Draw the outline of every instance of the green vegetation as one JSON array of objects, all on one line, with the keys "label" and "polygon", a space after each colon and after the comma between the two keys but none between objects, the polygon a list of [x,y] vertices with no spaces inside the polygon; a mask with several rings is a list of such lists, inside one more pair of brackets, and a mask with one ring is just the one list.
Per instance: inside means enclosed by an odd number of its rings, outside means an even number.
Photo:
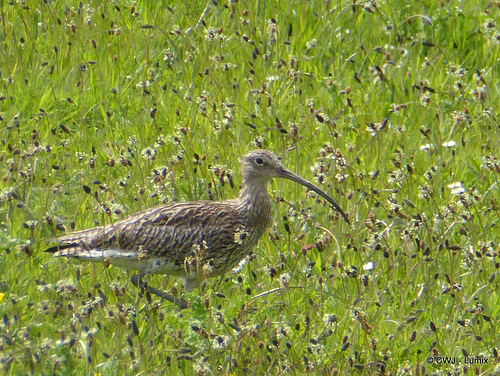
[{"label": "green vegetation", "polygon": [[[2,179],[0,185],[0,372],[4,375],[109,375],[218,374],[222,375],[307,374],[491,374],[498,372],[500,333],[500,253],[498,224],[500,201],[500,113],[500,5],[480,0],[365,1],[255,1],[163,2],[93,1],[5,1],[0,3],[0,126]],[[207,283],[203,290],[185,294],[192,307],[181,312],[176,306],[142,294],[129,282],[133,272],[53,258],[44,252],[46,239],[66,231],[105,224],[145,208],[172,201],[235,198],[240,181],[238,158],[251,149],[263,147],[281,155],[286,166],[331,194],[353,220],[348,227],[328,205],[289,181],[274,182],[269,190],[276,203],[273,224],[241,271]],[[149,285],[184,295],[181,282],[162,276],[152,276]],[[428,356],[455,356],[456,364],[426,364]],[[469,356],[484,357],[489,364],[465,364]]]}]

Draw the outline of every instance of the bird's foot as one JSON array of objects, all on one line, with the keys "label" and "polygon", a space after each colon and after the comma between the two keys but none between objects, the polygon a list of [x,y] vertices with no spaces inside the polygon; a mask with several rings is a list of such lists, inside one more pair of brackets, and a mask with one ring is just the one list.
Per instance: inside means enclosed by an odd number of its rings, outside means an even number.
[{"label": "bird's foot", "polygon": [[139,275],[134,275],[131,279],[131,283],[135,286],[142,289],[151,294],[153,294],[161,298],[177,305],[181,309],[185,309],[189,307],[188,302],[183,299],[178,298],[161,290],[152,287],[143,282]]}]

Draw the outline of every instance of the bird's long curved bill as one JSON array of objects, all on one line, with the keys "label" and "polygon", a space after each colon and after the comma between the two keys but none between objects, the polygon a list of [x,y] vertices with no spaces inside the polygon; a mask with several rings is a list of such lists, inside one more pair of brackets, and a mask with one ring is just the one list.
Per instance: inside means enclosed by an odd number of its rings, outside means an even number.
[{"label": "bird's long curved bill", "polygon": [[328,195],[320,189],[308,181],[296,175],[290,171],[286,169],[282,169],[282,170],[278,172],[278,176],[295,182],[306,187],[307,188],[315,192],[321,196],[331,204],[342,216],[347,223],[350,224],[350,222],[346,214],[334,200]]}]

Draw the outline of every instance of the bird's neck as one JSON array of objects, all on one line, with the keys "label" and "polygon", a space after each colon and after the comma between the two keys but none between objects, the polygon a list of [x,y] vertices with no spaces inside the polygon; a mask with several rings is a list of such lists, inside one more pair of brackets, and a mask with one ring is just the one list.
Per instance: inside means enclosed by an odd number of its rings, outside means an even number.
[{"label": "bird's neck", "polygon": [[267,189],[268,183],[267,181],[260,184],[246,184],[244,182],[238,199],[243,210],[247,210],[251,218],[261,221],[268,223],[271,217],[272,207],[272,202]]}]

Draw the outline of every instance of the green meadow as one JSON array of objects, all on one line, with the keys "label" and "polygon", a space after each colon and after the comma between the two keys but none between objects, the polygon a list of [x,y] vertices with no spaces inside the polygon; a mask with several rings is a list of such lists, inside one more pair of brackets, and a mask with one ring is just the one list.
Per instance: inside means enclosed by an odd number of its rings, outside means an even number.
[{"label": "green meadow", "polygon": [[[500,373],[500,185],[500,4],[483,0],[357,1],[350,0],[274,2],[233,0],[189,1],[1,1],[0,5],[0,375],[492,375]],[[291,182],[276,179],[268,190],[275,204],[272,224],[241,269],[207,281],[200,289],[185,293],[182,281],[162,275],[148,276],[149,285],[183,298],[191,305],[186,310],[137,289],[129,280],[135,273],[111,266],[55,258],[43,251],[51,245],[44,240],[66,232],[108,224],[148,207],[180,201],[236,198],[241,184],[239,160],[248,150],[266,148],[281,156],[284,165],[331,195],[351,218],[350,226],[320,197]]]}]

